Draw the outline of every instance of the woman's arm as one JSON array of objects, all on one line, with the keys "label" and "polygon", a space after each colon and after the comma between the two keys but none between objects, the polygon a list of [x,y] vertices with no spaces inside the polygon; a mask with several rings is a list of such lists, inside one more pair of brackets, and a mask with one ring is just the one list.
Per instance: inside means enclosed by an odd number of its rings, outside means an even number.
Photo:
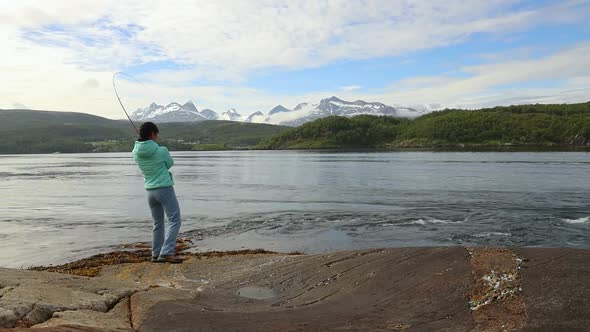
[{"label": "woman's arm", "polygon": [[160,156],[160,157],[164,162],[167,168],[170,169],[174,164],[174,162],[167,148],[163,146],[160,146],[158,152]]}]

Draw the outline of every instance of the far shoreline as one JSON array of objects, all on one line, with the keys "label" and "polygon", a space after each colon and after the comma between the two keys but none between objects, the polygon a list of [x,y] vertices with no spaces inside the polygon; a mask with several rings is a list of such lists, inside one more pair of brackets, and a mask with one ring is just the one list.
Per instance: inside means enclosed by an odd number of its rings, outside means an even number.
[{"label": "far shoreline", "polygon": [[[567,145],[545,145],[509,144],[499,145],[458,144],[454,145],[426,146],[400,147],[336,147],[314,148],[289,148],[267,149],[260,149],[255,147],[243,148],[230,148],[218,149],[196,150],[184,150],[170,149],[171,152],[224,152],[247,151],[279,151],[316,152],[350,153],[361,152],[370,153],[375,152],[379,153],[388,152],[494,152],[505,152],[509,153],[518,152],[590,152],[590,145],[579,145],[575,146]],[[26,153],[0,153],[0,156],[41,155],[63,155],[92,154],[131,153],[131,151],[97,151],[75,152],[58,152]],[[161,145],[166,146],[165,142]]]}]

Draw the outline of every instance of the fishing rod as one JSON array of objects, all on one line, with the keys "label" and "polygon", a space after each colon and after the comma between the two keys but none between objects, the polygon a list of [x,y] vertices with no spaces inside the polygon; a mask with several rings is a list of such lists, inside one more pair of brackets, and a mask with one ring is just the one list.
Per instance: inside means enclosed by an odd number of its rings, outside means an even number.
[{"label": "fishing rod", "polygon": [[122,108],[128,119],[134,128],[137,134],[139,134],[139,131],[135,124],[130,117],[123,104],[116,88],[115,79],[117,75],[122,75],[126,76],[132,80],[136,82],[145,87],[143,84],[136,79],[130,75],[123,72],[117,72],[113,74],[112,82],[113,88],[117,98]]}]

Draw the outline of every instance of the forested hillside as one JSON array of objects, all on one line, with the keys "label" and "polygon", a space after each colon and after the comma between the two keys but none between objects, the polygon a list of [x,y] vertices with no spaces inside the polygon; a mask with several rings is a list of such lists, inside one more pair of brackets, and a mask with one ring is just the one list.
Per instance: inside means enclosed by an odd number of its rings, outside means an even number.
[{"label": "forested hillside", "polygon": [[360,116],[354,118],[334,117],[324,118],[284,132],[261,143],[258,147],[263,149],[304,148],[351,148],[364,147],[375,148],[380,147],[391,148],[414,147],[506,145],[585,145],[590,143],[590,103],[557,105],[530,105],[499,107],[477,110],[467,110],[449,109],[425,115],[412,120],[386,117]]},{"label": "forested hillside", "polygon": [[[128,121],[108,119],[83,113],[39,111],[27,110],[0,110],[0,154],[27,153],[51,153],[131,151],[134,141],[137,136],[132,126]],[[286,127],[263,124],[240,123],[227,121],[204,121],[185,123],[170,123],[158,124],[160,131],[160,142],[173,150],[231,149],[252,147],[261,141],[287,129]]]}]

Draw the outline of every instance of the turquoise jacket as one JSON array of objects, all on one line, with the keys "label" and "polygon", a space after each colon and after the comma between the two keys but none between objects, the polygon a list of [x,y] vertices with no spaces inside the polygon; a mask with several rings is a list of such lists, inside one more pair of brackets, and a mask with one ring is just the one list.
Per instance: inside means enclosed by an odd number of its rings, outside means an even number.
[{"label": "turquoise jacket", "polygon": [[132,151],[134,159],[138,165],[144,177],[144,188],[148,190],[165,187],[169,187],[174,185],[172,175],[168,170],[172,167],[174,163],[167,148],[159,145],[154,140],[149,140],[147,141],[136,141],[133,151]]}]

